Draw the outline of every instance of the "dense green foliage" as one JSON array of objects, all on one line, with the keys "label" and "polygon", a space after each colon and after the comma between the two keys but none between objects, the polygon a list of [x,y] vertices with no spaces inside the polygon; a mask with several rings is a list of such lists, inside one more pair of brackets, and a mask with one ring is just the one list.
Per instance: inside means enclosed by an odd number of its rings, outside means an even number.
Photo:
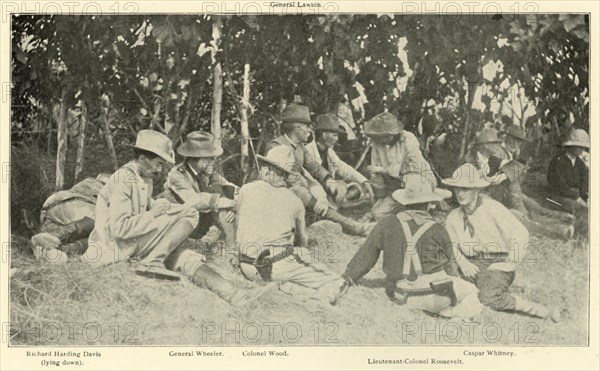
[{"label": "dense green foliage", "polygon": [[[13,106],[12,137],[16,143],[33,139],[53,145],[45,136],[54,135],[62,92],[66,91],[71,136],[78,135],[80,106],[84,102],[89,113],[88,136],[95,138],[108,126],[117,147],[134,139],[136,130],[152,127],[165,132],[175,141],[191,130],[210,128],[213,93],[213,69],[216,63],[223,65],[224,85],[221,121],[225,136],[236,137],[240,131],[240,104],[244,64],[249,63],[251,74],[250,107],[250,135],[255,138],[262,129],[271,127],[286,102],[301,100],[309,105],[316,114],[332,111],[340,103],[350,102],[359,128],[361,122],[387,109],[402,119],[409,130],[415,131],[420,122],[427,133],[444,131],[463,138],[457,149],[462,150],[469,139],[485,120],[498,119],[502,113],[492,103],[514,106],[519,99],[521,125],[525,125],[524,107],[535,107],[537,114],[527,122],[554,125],[557,133],[571,124],[588,129],[589,19],[583,15],[458,15],[454,16],[422,15],[223,16],[221,38],[213,40],[213,17],[206,15],[73,16],[23,15],[14,17],[12,31]],[[484,111],[471,109],[477,89],[484,91]],[[490,62],[499,64],[494,76],[484,78],[483,68]],[[217,46],[215,61],[211,57],[211,48]]]}]

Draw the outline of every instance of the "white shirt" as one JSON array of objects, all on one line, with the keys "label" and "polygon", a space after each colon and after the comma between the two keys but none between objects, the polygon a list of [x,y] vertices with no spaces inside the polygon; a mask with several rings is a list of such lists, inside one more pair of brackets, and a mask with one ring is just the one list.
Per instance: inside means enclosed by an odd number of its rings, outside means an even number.
[{"label": "white shirt", "polygon": [[[479,207],[468,219],[473,227],[474,235],[470,234],[469,230],[465,228],[464,213],[461,208],[454,209],[448,216],[446,222],[446,228],[453,244],[456,244],[463,255],[473,257],[485,252],[508,252],[507,262],[517,263],[523,260],[527,254],[529,235],[528,231],[514,215],[503,205],[485,195],[482,195],[482,203]],[[457,255],[457,259],[464,258]]]},{"label": "white shirt", "polygon": [[572,166],[575,166],[575,164],[577,157],[573,156],[568,152],[566,152],[567,157],[571,160]]}]

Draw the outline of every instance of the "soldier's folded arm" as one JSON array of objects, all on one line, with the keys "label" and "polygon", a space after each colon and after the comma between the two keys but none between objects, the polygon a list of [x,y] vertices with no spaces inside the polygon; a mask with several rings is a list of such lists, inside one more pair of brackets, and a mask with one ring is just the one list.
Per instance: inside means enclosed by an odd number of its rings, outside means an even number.
[{"label": "soldier's folded arm", "polygon": [[519,162],[515,160],[510,160],[500,167],[500,172],[503,174],[511,181],[521,182],[524,178],[526,172],[525,170],[525,166]]},{"label": "soldier's folded arm", "polygon": [[322,183],[326,181],[331,176],[329,171],[325,169],[322,165],[320,165],[311,153],[302,145],[302,149],[304,153],[304,168],[317,180]]},{"label": "soldier's folded arm", "polygon": [[340,159],[338,155],[332,150],[332,160],[340,176],[345,179],[356,182],[361,184],[367,181],[366,177],[365,177],[359,172],[351,166],[346,163]]},{"label": "soldier's folded arm", "polygon": [[148,231],[149,226],[155,218],[152,212],[146,211],[139,214],[134,214],[130,194],[123,183],[113,189],[110,195],[109,221],[111,231],[115,238],[122,239],[126,239],[142,235]]},{"label": "soldier's folded arm", "polygon": [[173,192],[183,201],[185,205],[193,207],[200,212],[206,213],[215,210],[219,199],[220,195],[215,193],[201,192],[196,192],[191,185],[185,178],[183,174],[173,171],[169,175],[168,187]]},{"label": "soldier's folded arm", "polygon": [[417,168],[418,172],[426,174],[427,180],[430,184],[436,185],[437,181],[434,175],[430,164],[424,157],[420,148],[420,143],[413,133],[407,132],[409,133],[405,133],[405,141],[407,148],[407,157]]},{"label": "soldier's folded arm", "polygon": [[226,179],[223,175],[220,174],[215,172],[212,176],[212,179],[213,183],[218,183],[222,185],[232,186],[233,187],[238,191],[239,191],[240,187],[239,187],[233,183],[232,183]]}]

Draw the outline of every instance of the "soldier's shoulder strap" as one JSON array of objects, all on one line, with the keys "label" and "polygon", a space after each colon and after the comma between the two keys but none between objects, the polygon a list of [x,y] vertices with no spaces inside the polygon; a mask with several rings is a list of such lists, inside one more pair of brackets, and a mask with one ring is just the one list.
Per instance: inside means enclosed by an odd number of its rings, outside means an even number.
[{"label": "soldier's shoulder strap", "polygon": [[422,269],[420,259],[416,248],[416,244],[420,237],[436,223],[433,221],[428,221],[421,225],[417,231],[413,235],[411,232],[407,222],[399,219],[401,225],[405,236],[406,242],[405,256],[404,259],[403,274],[405,277],[409,275],[412,266],[417,276],[422,274]]}]

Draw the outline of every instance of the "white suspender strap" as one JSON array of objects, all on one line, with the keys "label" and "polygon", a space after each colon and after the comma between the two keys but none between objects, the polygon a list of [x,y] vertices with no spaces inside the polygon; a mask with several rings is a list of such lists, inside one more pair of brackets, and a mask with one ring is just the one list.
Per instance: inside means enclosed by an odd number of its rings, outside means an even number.
[{"label": "white suspender strap", "polygon": [[407,222],[400,220],[400,223],[403,229],[407,244],[404,258],[403,275],[407,277],[410,273],[410,269],[412,265],[417,275],[422,275],[422,269],[420,259],[418,253],[416,249],[416,243],[419,239],[429,228],[436,223],[432,221],[428,221],[419,228],[415,234],[411,234],[410,229]]}]

